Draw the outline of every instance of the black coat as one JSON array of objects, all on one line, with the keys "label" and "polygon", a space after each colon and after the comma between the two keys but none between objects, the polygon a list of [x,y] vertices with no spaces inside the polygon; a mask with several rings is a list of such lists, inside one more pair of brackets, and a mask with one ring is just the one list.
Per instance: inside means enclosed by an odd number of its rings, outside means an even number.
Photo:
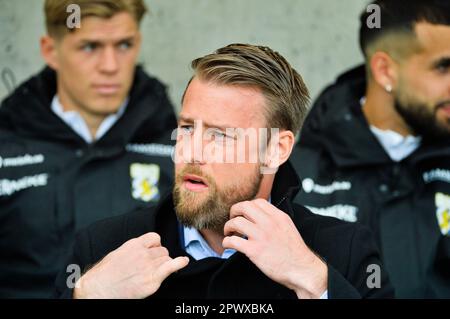
[{"label": "black coat", "polygon": [[[95,221],[127,212],[137,208],[156,204],[158,200],[172,186],[173,164],[170,156],[173,148],[171,132],[176,126],[176,119],[163,85],[157,80],[146,75],[141,68],[137,68],[126,111],[118,121],[101,139],[89,145],[50,110],[51,101],[56,92],[56,77],[53,71],[48,68],[24,83],[3,101],[0,111],[0,298],[43,298],[52,296],[55,278],[73,245],[75,232]],[[142,196],[145,182],[130,172],[132,166],[148,172],[150,180],[147,186],[148,196]]]},{"label": "black coat", "polygon": [[[313,106],[304,124],[299,142],[291,158],[293,164],[302,180],[304,191],[296,197],[295,202],[305,205],[313,212],[367,225],[374,232],[383,256],[383,260],[398,297],[411,298],[450,298],[450,174],[450,140],[435,141],[424,140],[416,151],[400,162],[393,162],[371,131],[362,111],[360,100],[364,95],[366,86],[364,67],[359,67],[339,77],[337,81],[323,92]],[[439,218],[447,219],[447,228],[444,221],[439,227]]]},{"label": "black coat", "polygon": [[[272,203],[290,215],[307,245],[327,261],[328,267],[328,298],[352,298],[369,297],[376,298],[391,297],[393,292],[382,266],[370,232],[362,226],[343,222],[336,219],[314,215],[302,206],[292,205],[291,200],[299,188],[298,179],[290,164],[284,164],[276,175],[274,187],[271,195]],[[168,277],[157,292],[151,297],[163,298],[296,298],[295,293],[268,278],[244,255],[238,252],[226,260],[215,258],[208,258],[198,261],[191,259],[187,267]],[[106,255],[131,239],[149,232],[157,232],[161,237],[162,245],[168,249],[171,257],[187,255],[180,245],[180,233],[171,195],[155,209],[146,209],[98,222],[79,234],[73,255],[66,265],[78,265],[83,270],[99,261]],[[67,287],[66,283],[71,274],[65,266],[57,279],[57,296],[70,299],[73,291]],[[367,269],[370,264],[381,265],[380,289],[369,289],[366,283],[368,275]]]}]

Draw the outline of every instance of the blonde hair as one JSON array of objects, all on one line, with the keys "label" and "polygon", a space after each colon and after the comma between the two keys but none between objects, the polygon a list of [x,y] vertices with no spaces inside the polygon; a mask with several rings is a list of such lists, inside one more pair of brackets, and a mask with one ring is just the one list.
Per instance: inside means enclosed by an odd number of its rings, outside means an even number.
[{"label": "blonde hair", "polygon": [[58,38],[62,37],[69,32],[76,30],[66,27],[67,19],[71,13],[66,11],[68,6],[74,4],[79,6],[81,10],[81,19],[92,16],[108,19],[120,12],[126,12],[131,14],[134,18],[138,26],[147,11],[147,9],[143,0],[46,0],[44,7],[47,31],[50,36]]},{"label": "blonde hair", "polygon": [[252,86],[260,89],[267,101],[265,116],[269,128],[276,128],[289,130],[297,135],[302,125],[308,109],[309,97],[308,90],[301,76],[286,60],[283,56],[267,47],[244,44],[231,44],[205,56],[192,61],[192,67],[196,75],[201,79],[219,84]]}]

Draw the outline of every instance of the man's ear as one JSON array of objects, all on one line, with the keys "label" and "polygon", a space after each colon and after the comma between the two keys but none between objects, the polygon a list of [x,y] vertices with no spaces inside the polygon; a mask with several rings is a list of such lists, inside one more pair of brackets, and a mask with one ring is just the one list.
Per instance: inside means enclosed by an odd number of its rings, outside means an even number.
[{"label": "man's ear", "polygon": [[370,59],[370,66],[373,78],[376,83],[389,93],[396,87],[397,83],[398,65],[391,56],[386,53],[381,51],[376,51]]},{"label": "man's ear", "polygon": [[54,38],[48,35],[41,37],[40,42],[40,46],[41,54],[47,65],[49,66],[56,71],[57,70],[58,70],[59,65],[58,61],[57,42]]},{"label": "man's ear", "polygon": [[276,172],[280,166],[286,162],[289,158],[292,152],[292,150],[295,144],[295,137],[292,131],[287,130],[283,130],[272,134],[267,150],[265,160],[265,168],[271,171]]}]

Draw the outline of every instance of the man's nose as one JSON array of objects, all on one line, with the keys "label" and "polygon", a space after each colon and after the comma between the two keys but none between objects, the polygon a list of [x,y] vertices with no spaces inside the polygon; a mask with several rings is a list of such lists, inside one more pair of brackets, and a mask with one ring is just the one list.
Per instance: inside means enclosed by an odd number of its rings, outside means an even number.
[{"label": "man's nose", "polygon": [[200,164],[204,164],[203,147],[203,131],[202,127],[197,126],[194,130],[193,137],[191,143],[191,148],[190,155],[191,163]]},{"label": "man's nose", "polygon": [[192,132],[180,132],[180,137],[177,141],[176,150],[176,158],[181,161],[185,163],[189,163],[204,164],[205,162],[203,155],[202,129],[197,127],[198,128],[194,128]]},{"label": "man's nose", "polygon": [[101,72],[108,73],[113,73],[117,72],[119,64],[118,65],[117,53],[116,53],[114,48],[112,47],[105,47],[100,58],[99,64],[99,68]]}]

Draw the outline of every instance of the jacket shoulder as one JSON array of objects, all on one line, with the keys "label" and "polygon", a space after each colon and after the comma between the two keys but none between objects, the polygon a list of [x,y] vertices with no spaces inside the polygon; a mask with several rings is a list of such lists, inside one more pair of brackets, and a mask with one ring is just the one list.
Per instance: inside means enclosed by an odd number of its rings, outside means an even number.
[{"label": "jacket shoulder", "polygon": [[372,235],[369,229],[361,224],[348,222],[332,217],[319,215],[312,212],[307,208],[297,203],[293,203],[294,209],[298,216],[300,232],[306,234],[301,236],[303,236],[305,241],[311,245],[311,248],[321,251],[328,252],[325,254],[335,257],[340,257],[348,256],[351,243],[352,243],[355,234],[362,232],[368,232],[370,237]]},{"label": "jacket shoulder", "polygon": [[348,227],[352,228],[355,227],[355,224],[346,222],[336,218],[332,217],[324,216],[316,214],[312,212],[306,207],[300,204],[294,202],[292,205],[294,210],[296,214],[298,214],[303,223],[308,223],[317,224],[322,229],[337,227]]},{"label": "jacket shoulder", "polygon": [[111,252],[119,247],[130,239],[137,237],[153,229],[153,221],[152,216],[154,208],[144,208],[132,212],[117,216],[108,218],[94,223],[82,230],[77,234],[74,247],[65,264],[67,267],[62,268],[57,277],[55,283],[55,297],[64,299],[68,298],[72,298],[72,293],[73,287],[67,286],[68,278],[69,265],[76,265],[82,274],[89,269]]},{"label": "jacket shoulder", "polygon": [[[343,279],[352,285],[357,291],[360,296],[364,298],[388,298],[393,297],[394,293],[387,274],[384,270],[380,252],[375,240],[373,233],[364,225],[357,223],[352,223],[343,221],[336,218],[318,215],[313,213],[306,208],[297,204],[292,204],[300,222],[299,231],[308,246],[324,260],[333,271],[329,272],[329,292],[332,298],[340,296],[340,284]],[[369,274],[368,270],[373,269],[374,266],[378,267],[381,274],[380,281],[381,289],[372,289],[366,284]],[[339,280],[335,277],[342,277]]]},{"label": "jacket shoulder", "polygon": [[296,214],[296,224],[305,242],[312,249],[321,255],[323,258],[336,260],[340,264],[345,264],[349,253],[348,249],[355,233],[359,231],[362,225],[343,221],[336,218],[315,214],[305,207],[297,203],[293,203],[293,207]]},{"label": "jacket shoulder", "polygon": [[76,250],[84,254],[91,262],[95,262],[101,259],[110,252],[116,249],[129,240],[140,236],[154,229],[154,223],[153,219],[154,211],[154,207],[146,207],[121,215],[108,218],[94,223],[79,233],[77,237]]}]

